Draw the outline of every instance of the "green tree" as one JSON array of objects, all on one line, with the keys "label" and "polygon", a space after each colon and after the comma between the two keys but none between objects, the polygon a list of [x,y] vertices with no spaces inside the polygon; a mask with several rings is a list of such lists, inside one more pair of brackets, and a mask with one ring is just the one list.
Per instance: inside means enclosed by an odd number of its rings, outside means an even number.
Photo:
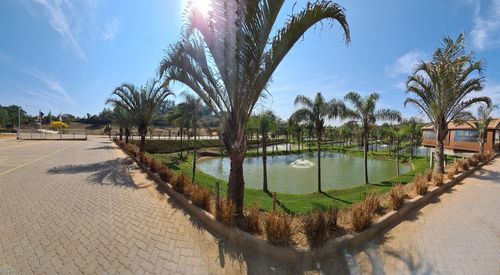
[{"label": "green tree", "polygon": [[159,85],[159,80],[154,79],[148,82],[145,86],[137,87],[132,84],[126,83],[116,88],[112,93],[112,97],[108,98],[106,102],[125,109],[129,113],[141,137],[140,146],[140,152],[145,153],[145,138],[147,134],[148,127],[153,119],[155,113],[160,105],[166,98],[168,96],[173,94],[168,89],[161,85]]},{"label": "green tree", "polygon": [[444,173],[444,140],[448,132],[448,123],[458,119],[464,119],[467,114],[465,110],[476,103],[483,102],[489,105],[492,103],[488,97],[471,97],[472,93],[481,91],[484,86],[484,80],[481,74],[483,67],[482,61],[476,61],[471,52],[465,51],[465,39],[462,32],[455,41],[449,37],[444,37],[442,46],[434,51],[432,60],[428,62],[421,61],[415,71],[407,80],[407,93],[413,96],[406,98],[405,105],[412,104],[428,117],[433,124],[436,140],[435,152],[436,156],[435,173]]},{"label": "green tree", "polygon": [[396,121],[402,120],[399,111],[388,109],[377,109],[376,104],[380,96],[376,92],[364,97],[355,92],[350,92],[343,98],[352,104],[352,108],[346,108],[342,114],[343,118],[350,119],[355,122],[360,124],[362,131],[362,140],[364,156],[364,172],[365,184],[368,184],[368,178],[367,157],[370,132],[372,125],[376,124],[377,120]]},{"label": "green tree", "polygon": [[128,143],[130,134],[130,128],[132,125],[132,120],[130,114],[123,108],[119,106],[115,106],[114,110],[113,111],[113,120],[118,124],[119,128],[119,133],[120,141],[124,140],[123,139],[123,135],[125,134],[125,143]]},{"label": "green tree", "polygon": [[487,130],[490,123],[494,119],[491,114],[494,110],[498,109],[498,105],[486,106],[482,105],[478,107],[476,115],[470,114],[468,115],[472,121],[467,121],[467,123],[471,125],[476,129],[478,133],[479,153],[484,153],[484,143],[486,142],[487,134]]},{"label": "green tree", "polygon": [[318,173],[317,178],[318,192],[322,192],[321,185],[321,139],[325,126],[325,119],[332,119],[338,117],[344,107],[343,104],[335,100],[326,101],[321,93],[317,93],[314,99],[309,98],[303,95],[296,96],[295,105],[303,107],[294,112],[293,116],[299,121],[308,122],[312,127],[310,128],[315,130],[317,146],[317,151]]},{"label": "green tree", "polygon": [[273,131],[276,127],[276,115],[271,111],[266,111],[258,116],[259,120],[259,130],[261,135],[262,149],[263,171],[263,192],[269,192],[268,188],[267,167],[267,148],[269,137],[269,132]]},{"label": "green tree", "polygon": [[408,119],[403,121],[403,123],[402,134],[409,138],[410,144],[410,158],[412,159],[414,155],[414,147],[416,146],[416,142],[418,138],[422,135],[422,124],[421,122],[418,118],[412,117]]},{"label": "green tree", "polygon": [[274,26],[285,0],[264,0],[228,2],[224,0],[212,0],[212,12],[205,16],[194,5],[186,11],[185,38],[172,47],[160,65],[159,71],[168,83],[175,81],[181,82],[197,93],[212,110],[223,121],[221,138],[229,155],[231,167],[228,183],[228,199],[235,203],[238,221],[242,222],[243,214],[244,188],[243,163],[247,147],[245,132],[245,125],[255,105],[268,85],[275,70],[296,42],[303,37],[306,31],[317,23],[326,20],[339,23],[343,30],[346,42],[350,40],[349,29],[344,10],[341,6],[330,1],[308,2],[303,10],[289,17],[284,26]]}]

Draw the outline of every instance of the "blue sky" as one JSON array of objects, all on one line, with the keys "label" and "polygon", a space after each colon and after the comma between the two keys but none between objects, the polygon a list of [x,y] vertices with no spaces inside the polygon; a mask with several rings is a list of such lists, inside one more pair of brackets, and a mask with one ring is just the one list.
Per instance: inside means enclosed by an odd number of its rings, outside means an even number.
[{"label": "blue sky", "polygon": [[[100,112],[104,106],[104,101],[115,87],[125,81],[139,85],[152,78],[167,46],[178,40],[183,21],[182,16],[185,0],[159,0],[137,1],[99,0],[5,0],[0,2],[0,105],[19,104],[32,115],[40,110],[81,115]],[[320,91],[327,98],[342,98],[348,91],[356,91],[362,94],[377,92],[381,94],[380,107],[399,109],[406,116],[419,114],[414,108],[402,106],[405,96],[404,81],[416,62],[429,57],[445,35],[455,37],[462,32],[466,33],[468,46],[478,57],[486,60],[486,90],[482,93],[491,97],[496,104],[500,103],[500,0],[469,1],[465,0],[386,1],[338,1],[346,10],[351,30],[352,43],[345,47],[339,27],[335,25],[331,29],[319,26],[309,32],[292,50],[274,74],[269,90],[271,96],[261,102],[256,109],[272,109],[283,117],[287,117],[294,111],[293,100],[298,93],[311,96]],[[293,10],[298,11],[306,2],[298,0],[294,9],[292,1],[287,1],[277,24],[281,24]],[[184,89],[174,85],[173,90],[179,94]]]}]

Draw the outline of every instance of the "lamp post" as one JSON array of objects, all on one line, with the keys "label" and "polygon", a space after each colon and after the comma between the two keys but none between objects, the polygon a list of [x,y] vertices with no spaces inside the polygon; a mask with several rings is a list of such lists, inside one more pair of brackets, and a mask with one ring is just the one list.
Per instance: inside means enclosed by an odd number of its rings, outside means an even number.
[{"label": "lamp post", "polygon": [[21,110],[21,106],[19,106],[18,111],[18,124],[17,137],[18,141],[20,137],[20,124],[21,118],[20,120]]}]

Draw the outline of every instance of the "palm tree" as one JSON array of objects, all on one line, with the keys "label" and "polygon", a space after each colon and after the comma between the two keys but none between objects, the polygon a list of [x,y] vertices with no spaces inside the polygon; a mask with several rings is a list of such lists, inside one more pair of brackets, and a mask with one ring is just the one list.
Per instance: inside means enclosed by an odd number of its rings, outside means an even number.
[{"label": "palm tree", "polygon": [[321,139],[323,131],[325,127],[325,119],[332,119],[338,117],[343,108],[343,104],[335,100],[327,101],[324,98],[321,93],[317,93],[314,99],[309,98],[303,95],[297,96],[294,103],[296,105],[302,106],[302,108],[294,112],[293,116],[299,121],[309,122],[312,127],[310,128],[315,130],[317,145],[318,176],[317,176],[318,192],[322,192],[321,185]]},{"label": "palm tree", "polygon": [[276,117],[271,111],[267,111],[259,115],[259,130],[261,134],[262,148],[263,172],[263,192],[269,192],[268,188],[267,173],[267,145],[269,137],[269,132],[273,130],[276,126]]},{"label": "palm tree", "polygon": [[406,98],[405,105],[412,104],[429,118],[429,120],[433,123],[436,140],[435,152],[436,156],[436,160],[435,173],[444,173],[444,140],[448,133],[448,123],[455,120],[466,118],[466,109],[478,102],[485,102],[488,106],[492,103],[488,97],[471,97],[471,93],[482,91],[484,84],[484,80],[481,74],[483,67],[482,61],[476,61],[471,52],[465,51],[465,39],[462,32],[455,41],[449,37],[444,37],[442,46],[434,51],[433,56],[431,61],[427,62],[422,61],[416,68],[414,73],[407,79],[407,93],[414,96]]},{"label": "palm tree", "polygon": [[137,126],[140,137],[141,135],[140,148],[140,153],[145,153],[145,138],[147,134],[149,124],[150,124],[154,117],[154,115],[161,103],[165,100],[167,96],[172,95],[170,91],[162,85],[159,85],[159,80],[153,79],[144,86],[138,88],[132,84],[126,83],[116,88],[111,95],[116,97],[108,98],[106,102],[125,109],[130,115],[135,125]]},{"label": "palm tree", "polygon": [[124,108],[117,106],[113,109],[113,114],[115,122],[119,125],[119,133],[120,141],[124,140],[123,139],[123,134],[125,134],[125,143],[128,143],[128,141],[130,133],[131,122],[131,118],[129,114]]},{"label": "palm tree", "polygon": [[472,122],[466,122],[471,125],[476,129],[478,133],[479,153],[484,154],[484,143],[486,142],[487,134],[487,130],[489,125],[494,118],[490,115],[494,110],[498,109],[498,105],[486,106],[482,105],[478,107],[476,115],[469,114]]},{"label": "palm tree", "polygon": [[[231,166],[228,182],[228,199],[235,203],[238,221],[242,222],[244,193],[243,163],[247,147],[245,132],[245,125],[255,105],[268,85],[275,70],[296,42],[315,24],[324,20],[339,23],[343,30],[346,43],[350,41],[349,29],[344,10],[341,6],[330,1],[319,1],[308,3],[303,10],[289,17],[284,26],[273,26],[285,1],[281,0],[231,1],[221,0],[212,0],[211,11],[206,15],[195,6],[188,7],[186,12],[185,37],[170,49],[167,55],[162,61],[159,68],[160,75],[164,77],[167,84],[174,81],[183,83],[200,96],[206,104],[223,123],[221,138],[229,155]],[[275,35],[272,35],[273,30],[277,30]]]},{"label": "palm tree", "polygon": [[402,131],[404,135],[408,137],[410,142],[410,159],[413,159],[414,153],[414,148],[416,145],[416,141],[418,138],[422,133],[421,127],[422,125],[419,119],[414,117],[412,117],[408,119],[403,121],[403,127]]},{"label": "palm tree", "polygon": [[376,109],[376,104],[380,96],[376,92],[364,97],[355,92],[350,92],[343,98],[352,104],[353,108],[354,109],[346,108],[342,114],[343,118],[351,119],[352,121],[360,124],[362,130],[361,134],[363,146],[364,158],[364,172],[365,184],[368,184],[368,177],[367,158],[370,130],[372,125],[376,124],[377,120],[396,121],[402,120],[399,111],[388,109]]},{"label": "palm tree", "polygon": [[183,139],[186,127],[188,129],[190,125],[190,121],[188,117],[184,115],[185,109],[182,104],[177,104],[173,109],[166,113],[165,118],[167,122],[172,123],[176,128],[177,126],[178,130],[177,134],[180,138],[180,156],[181,160],[184,156],[183,155],[184,148]]}]

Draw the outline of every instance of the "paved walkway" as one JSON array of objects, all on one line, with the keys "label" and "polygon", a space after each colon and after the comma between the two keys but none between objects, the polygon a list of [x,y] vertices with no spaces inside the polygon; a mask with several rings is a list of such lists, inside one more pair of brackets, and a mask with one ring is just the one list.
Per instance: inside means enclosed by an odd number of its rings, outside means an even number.
[{"label": "paved walkway", "polygon": [[175,203],[170,203],[152,187],[138,189],[125,170],[130,161],[105,138],[92,138],[88,141],[29,141],[1,140],[0,145],[0,273],[35,273],[115,273],[138,274],[145,273],[204,274],[245,273],[245,264],[241,266],[229,257],[225,257],[221,246],[210,234],[193,226],[186,215],[175,207]]},{"label": "paved walkway", "polygon": [[352,274],[500,274],[500,160],[498,157],[494,162],[453,188],[450,192],[443,194],[438,200],[415,213],[410,220],[402,223],[386,234],[384,239],[374,241],[364,250],[347,261]]}]

